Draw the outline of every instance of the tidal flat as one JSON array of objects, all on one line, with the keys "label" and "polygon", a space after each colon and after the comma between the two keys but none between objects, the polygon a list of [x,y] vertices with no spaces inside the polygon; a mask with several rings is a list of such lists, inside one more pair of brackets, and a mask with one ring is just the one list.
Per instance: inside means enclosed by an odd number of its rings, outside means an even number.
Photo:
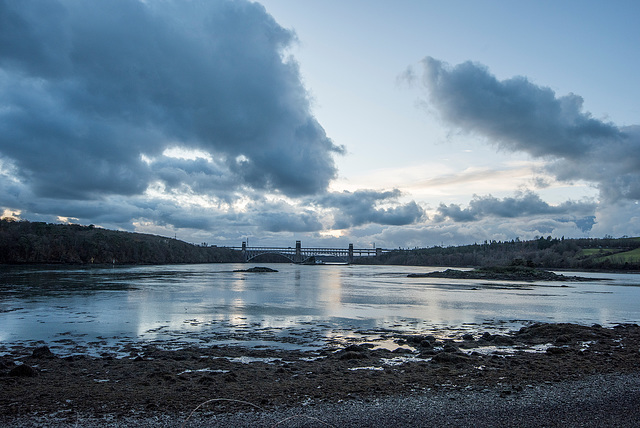
[{"label": "tidal flat", "polygon": [[[155,345],[131,342],[127,348],[128,356],[104,351],[99,355],[75,353],[55,354],[45,343],[4,349],[0,362],[0,422],[5,426],[39,426],[45,421],[49,426],[75,426],[83,421],[101,426],[127,421],[165,420],[166,426],[197,426],[239,413],[285,412],[289,409],[313,409],[319,406],[364,403],[391,398],[425,397],[431,394],[494,394],[498,399],[511,400],[526,396],[537,388],[592,379],[596,376],[637,376],[640,372],[640,327],[634,324],[620,325],[610,328],[563,323],[535,323],[514,331],[499,333],[478,330],[474,333],[452,332],[446,337],[405,333],[398,331],[377,332],[378,340],[366,340],[375,332],[362,332],[313,351],[234,346],[187,346],[180,349],[162,349]],[[319,421],[307,421],[302,426],[321,426]]]},{"label": "tidal flat", "polygon": [[[244,264],[98,268],[16,267],[2,270],[0,288],[0,426],[404,426],[524,426],[518,418],[497,423],[498,415],[509,415],[508,406],[535,400],[521,415],[530,415],[530,425],[562,426],[562,419],[536,420],[534,416],[573,409],[566,417],[584,424],[616,412],[627,416],[608,426],[637,426],[639,405],[640,343],[639,275],[611,274],[609,279],[573,283],[407,278],[407,274],[429,272],[428,268],[381,266],[318,266],[276,265],[277,272],[268,274],[233,272]],[[586,404],[575,396],[581,390],[592,392]],[[557,391],[549,403],[537,402],[550,390]],[[486,403],[480,421],[473,403]],[[598,383],[608,387],[594,395]],[[370,419],[385,406],[386,413]],[[402,415],[393,413],[394,408],[405,409]],[[602,276],[584,272],[579,276]],[[579,401],[588,408],[575,407]]]}]

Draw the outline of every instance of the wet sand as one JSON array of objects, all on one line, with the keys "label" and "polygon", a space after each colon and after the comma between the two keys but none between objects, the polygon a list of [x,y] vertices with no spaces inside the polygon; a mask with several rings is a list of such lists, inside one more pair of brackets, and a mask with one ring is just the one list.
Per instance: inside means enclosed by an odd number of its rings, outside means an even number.
[{"label": "wet sand", "polygon": [[[569,324],[534,324],[513,332],[494,334],[495,330],[467,333],[445,338],[388,331],[384,343],[394,342],[396,350],[381,348],[375,340],[345,346],[328,346],[312,351],[214,346],[165,350],[153,345],[131,343],[126,357],[107,353],[95,356],[54,354],[48,347],[12,347],[0,357],[0,425],[5,426],[194,426],[254,425],[259,426],[427,426],[439,425],[468,426],[515,426],[530,425],[638,426],[640,355],[640,326],[622,325],[610,328]],[[601,419],[610,414],[609,424]]]}]

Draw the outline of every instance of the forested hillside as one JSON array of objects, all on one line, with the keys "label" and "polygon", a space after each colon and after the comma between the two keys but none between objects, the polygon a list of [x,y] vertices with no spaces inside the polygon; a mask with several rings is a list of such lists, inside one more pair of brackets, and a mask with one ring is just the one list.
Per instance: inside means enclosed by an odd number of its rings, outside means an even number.
[{"label": "forested hillside", "polygon": [[40,263],[103,264],[107,263],[128,264],[202,263],[221,262],[242,262],[241,252],[219,247],[199,246],[174,239],[145,234],[115,231],[103,229],[92,226],[84,226],[72,224],[50,224],[39,222],[15,221],[4,219],[0,221],[0,263]]},{"label": "forested hillside", "polygon": [[[96,227],[71,224],[53,224],[2,219],[0,223],[0,263],[8,263],[129,264],[204,263],[227,262],[242,262],[242,253],[224,247],[200,246],[169,238],[152,235],[109,230]],[[376,257],[358,259],[357,264],[376,264],[465,267],[519,265],[546,268],[640,270],[640,238],[607,238],[559,239],[550,237],[527,241],[516,240],[501,242],[494,241],[464,246],[419,248],[411,250],[393,250]],[[286,260],[281,257],[274,256],[261,262],[276,262]]]},{"label": "forested hillside", "polygon": [[367,263],[432,266],[501,266],[519,264],[544,268],[590,269],[609,269],[640,270],[640,238],[607,238],[559,239],[550,237],[527,241],[516,240],[501,242],[495,241],[456,247],[435,247],[409,250],[396,250],[386,253],[375,259],[368,259]]}]

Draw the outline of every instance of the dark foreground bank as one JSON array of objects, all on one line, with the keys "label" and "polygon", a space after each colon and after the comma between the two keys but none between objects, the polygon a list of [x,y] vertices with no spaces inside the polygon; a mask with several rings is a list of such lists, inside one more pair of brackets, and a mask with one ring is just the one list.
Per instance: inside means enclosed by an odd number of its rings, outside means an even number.
[{"label": "dark foreground bank", "polygon": [[249,409],[243,412],[219,414],[204,410],[188,416],[163,414],[125,416],[117,418],[109,416],[99,418],[78,414],[74,420],[48,416],[11,418],[5,426],[36,427],[46,426],[55,427],[81,426],[86,428],[101,427],[161,428],[178,427],[347,427],[439,427],[443,426],[474,427],[640,427],[640,376],[636,375],[595,375],[579,380],[532,386],[516,394],[505,395],[499,387],[472,390],[430,391],[418,394],[346,401],[341,403],[318,403],[271,409]]},{"label": "dark foreground bank", "polygon": [[284,351],[230,347],[193,348],[167,352],[150,346],[133,347],[128,358],[53,355],[47,348],[15,349],[0,358],[0,426],[235,426],[634,426],[640,426],[640,326],[623,325],[612,328],[578,326],[571,324],[536,324],[506,335],[479,334],[443,339],[427,336],[394,335],[400,347],[393,352],[364,343],[339,349],[324,349],[316,352]]}]

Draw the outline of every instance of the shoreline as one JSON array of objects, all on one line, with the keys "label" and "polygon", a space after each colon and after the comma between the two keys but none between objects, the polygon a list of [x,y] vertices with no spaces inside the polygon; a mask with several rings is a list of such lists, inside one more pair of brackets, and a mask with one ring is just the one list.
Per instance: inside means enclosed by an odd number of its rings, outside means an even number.
[{"label": "shoreline", "polygon": [[[0,263],[0,267],[48,267],[93,268],[126,267],[135,267],[185,265],[198,265],[202,264],[209,265],[232,264],[245,265],[258,265],[262,264],[275,265],[283,265],[296,264],[289,262],[249,262],[235,261],[213,262],[203,262],[199,261],[189,262],[149,263],[87,263],[55,262],[49,261],[47,262],[30,262]],[[465,269],[474,269],[490,267],[495,267],[495,265],[462,265],[440,264],[407,264],[385,263],[376,264],[364,263],[358,263],[357,261],[347,265],[360,266],[378,266],[422,268],[442,268]],[[565,267],[550,267],[541,265],[535,268],[548,271],[567,272],[609,273],[626,274],[640,274],[640,270],[636,269],[595,268],[577,267],[573,268]],[[346,266],[343,264],[335,264],[327,263],[323,266]],[[306,266],[313,266],[316,264],[299,264]]]},{"label": "shoreline", "polygon": [[171,350],[165,350],[143,343],[131,347],[129,356],[117,358],[107,352],[100,356],[76,355],[55,355],[46,345],[36,348],[14,348],[0,356],[0,423],[17,426],[28,420],[50,419],[73,427],[78,416],[101,422],[131,420],[181,421],[199,404],[211,399],[226,399],[211,403],[198,412],[199,417],[228,417],[247,412],[247,403],[259,406],[265,413],[318,406],[338,406],[397,398],[446,393],[473,394],[497,393],[502,398],[516,397],[540,387],[590,379],[596,376],[630,376],[636,378],[640,375],[640,327],[632,323],[609,328],[559,323],[555,324],[533,324],[512,332],[495,333],[495,329],[444,337],[389,331],[386,340],[397,344],[395,351],[376,346],[376,341],[363,340],[346,345],[330,345],[311,351],[212,345]]},{"label": "shoreline", "polygon": [[636,428],[640,423],[640,374],[591,375],[582,379],[532,386],[522,391],[505,396],[499,387],[472,390],[433,391],[368,399],[354,399],[337,403],[314,403],[269,409],[258,409],[248,405],[241,411],[230,413],[217,413],[204,406],[193,412],[184,412],[179,414],[129,415],[121,417],[106,416],[98,417],[77,413],[72,419],[59,416],[47,416],[4,418],[0,415],[0,423],[8,427],[42,427],[61,428],[66,427],[103,428],[190,428],[194,427],[223,428],[234,426],[303,428],[318,427],[425,427],[446,426],[469,427],[518,427],[567,426],[596,427],[608,426]]}]

